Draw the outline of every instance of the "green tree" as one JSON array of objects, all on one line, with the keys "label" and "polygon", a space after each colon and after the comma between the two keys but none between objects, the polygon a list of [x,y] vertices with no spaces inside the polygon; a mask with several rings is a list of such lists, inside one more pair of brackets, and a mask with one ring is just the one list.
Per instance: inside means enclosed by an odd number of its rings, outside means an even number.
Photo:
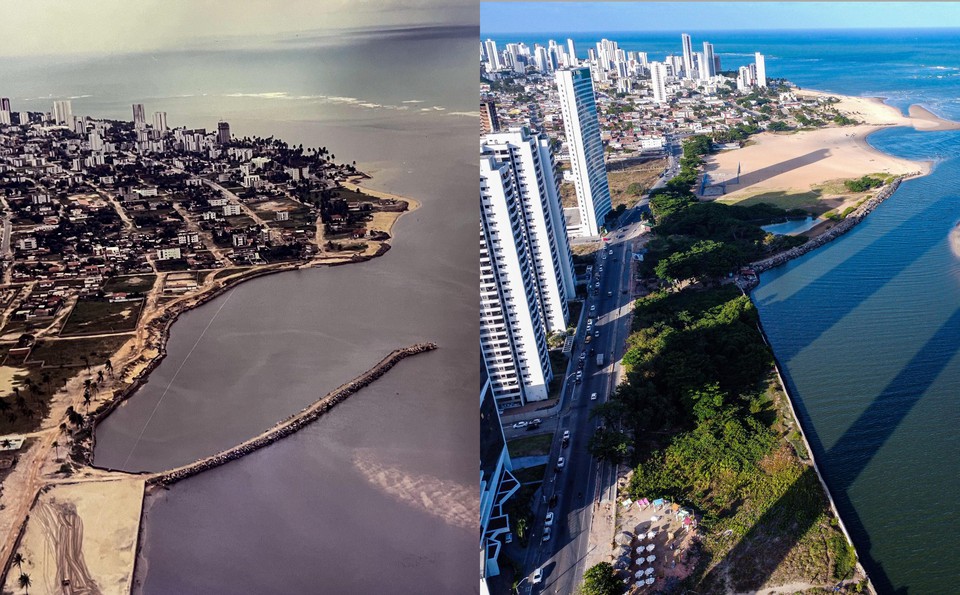
[{"label": "green tree", "polygon": [[625,587],[621,580],[617,578],[613,566],[606,562],[602,562],[587,570],[584,574],[584,581],[580,591],[580,595],[620,595],[625,592]]}]

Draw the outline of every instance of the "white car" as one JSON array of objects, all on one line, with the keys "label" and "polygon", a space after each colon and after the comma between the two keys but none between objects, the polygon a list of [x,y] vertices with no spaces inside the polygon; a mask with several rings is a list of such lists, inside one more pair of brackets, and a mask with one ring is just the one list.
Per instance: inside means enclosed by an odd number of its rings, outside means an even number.
[{"label": "white car", "polygon": [[546,542],[550,540],[551,538],[551,529],[548,527],[544,529],[544,533],[542,538],[542,542]]},{"label": "white car", "polygon": [[536,569],[531,579],[533,584],[538,584],[542,582],[543,576],[543,567]]},{"label": "white car", "polygon": [[596,394],[598,393],[594,392],[591,395],[590,400],[596,400],[598,395]]},{"label": "white car", "polygon": [[556,466],[557,470],[561,470],[563,469],[565,465],[565,461],[564,457],[559,457]]},{"label": "white car", "polygon": [[518,429],[526,427],[529,423],[525,421],[520,421],[513,424],[513,429]]},{"label": "white car", "polygon": [[554,519],[554,513],[551,511],[546,514],[544,522],[544,526],[547,527],[551,527],[553,523]]}]

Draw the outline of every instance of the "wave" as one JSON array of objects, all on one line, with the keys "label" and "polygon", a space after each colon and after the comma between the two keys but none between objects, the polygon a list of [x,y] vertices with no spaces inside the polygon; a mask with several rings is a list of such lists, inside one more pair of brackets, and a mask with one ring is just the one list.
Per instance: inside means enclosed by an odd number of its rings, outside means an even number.
[{"label": "wave", "polygon": [[[347,96],[305,95],[293,95],[285,91],[273,91],[271,92],[260,92],[252,93],[238,92],[223,94],[222,97],[276,100],[312,101],[316,102],[350,106],[367,109],[378,109],[400,111],[410,110],[410,106],[404,105],[383,104],[376,102],[359,98]],[[437,109],[442,110],[446,108],[421,108],[426,111]],[[402,103],[423,102],[420,100],[411,100]]]},{"label": "wave", "polygon": [[479,118],[480,116],[479,112],[471,112],[453,111],[448,113],[445,115],[456,116],[471,117],[475,117]]}]

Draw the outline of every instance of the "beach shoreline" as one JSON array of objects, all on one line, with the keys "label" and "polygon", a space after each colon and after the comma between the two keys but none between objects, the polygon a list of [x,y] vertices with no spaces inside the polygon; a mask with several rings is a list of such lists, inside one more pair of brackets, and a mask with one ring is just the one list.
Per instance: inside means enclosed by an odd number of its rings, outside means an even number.
[{"label": "beach shoreline", "polygon": [[[104,481],[115,481],[119,476],[143,482],[143,474],[103,469],[96,466],[93,456],[96,439],[96,425],[127,399],[133,396],[148,379],[151,372],[164,360],[172,326],[182,315],[228,292],[244,282],[276,273],[326,266],[336,266],[364,262],[385,254],[390,248],[393,240],[392,229],[400,217],[421,207],[421,203],[413,198],[371,189],[359,184],[346,182],[343,187],[376,197],[395,200],[405,205],[405,210],[389,212],[377,222],[377,229],[388,232],[389,237],[382,240],[368,240],[368,249],[362,253],[349,255],[332,255],[321,252],[309,260],[262,265],[245,268],[227,276],[216,278],[224,269],[205,271],[199,275],[200,286],[197,292],[177,298],[164,304],[158,304],[156,299],[162,292],[163,280],[159,277],[153,290],[155,294],[150,310],[145,306],[135,331],[131,333],[131,338],[114,353],[111,360],[116,371],[115,380],[92,401],[98,405],[89,415],[89,437],[77,440],[85,455],[85,464],[79,462],[73,477],[97,482],[96,476],[101,475]],[[31,459],[38,461],[29,472],[27,492],[22,495],[32,501],[26,508],[28,515],[32,512],[39,494],[47,487],[63,481],[49,476],[57,470],[55,464],[50,462],[53,457],[52,445],[57,429],[51,415],[43,422],[54,425],[47,427],[43,425],[32,434],[44,435],[32,448],[45,451],[31,454]],[[26,531],[27,523],[16,521],[3,544],[2,554],[7,571],[16,545]],[[63,389],[64,394],[54,399],[54,403],[68,402],[77,405],[74,393],[80,385],[78,376]],[[140,529],[138,525],[135,550],[139,550]],[[91,374],[104,369],[103,364],[90,369]],[[137,521],[140,525],[141,510],[137,510]],[[13,514],[15,507],[8,505],[7,510]],[[52,404],[51,413],[61,409]],[[135,572],[131,570],[130,580],[134,580]],[[95,534],[96,527],[88,529]]]}]

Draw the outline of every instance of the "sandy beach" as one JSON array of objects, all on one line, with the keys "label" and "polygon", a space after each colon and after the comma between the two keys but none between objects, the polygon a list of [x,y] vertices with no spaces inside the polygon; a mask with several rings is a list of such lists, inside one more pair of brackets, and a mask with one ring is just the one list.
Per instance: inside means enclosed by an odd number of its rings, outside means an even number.
[{"label": "sandy beach", "polygon": [[[71,592],[126,593],[130,591],[143,490],[143,480],[131,479],[57,485],[41,495],[32,511],[19,551],[24,557],[23,571],[31,577],[33,593],[63,593],[66,584]],[[18,592],[19,570],[14,566],[8,574],[4,592]]]},{"label": "sandy beach", "polygon": [[[860,125],[783,133],[762,133],[751,137],[746,146],[738,150],[726,151],[709,156],[706,160],[705,169],[714,181],[727,180],[726,194],[720,200],[731,203],[769,202],[785,208],[806,208],[816,213],[853,204],[864,197],[845,190],[841,181],[871,174],[907,175],[929,173],[932,162],[913,161],[891,156],[872,148],[866,141],[867,136],[878,129],[891,126],[910,126],[922,131],[960,129],[960,123],[945,120],[918,105],[910,106],[910,116],[904,116],[894,107],[884,104],[880,98],[852,97],[814,91],[802,90],[795,93],[801,97],[835,97],[840,100],[835,106],[841,113],[864,123]],[[739,183],[731,183],[736,177],[738,166],[740,171]]]}]

